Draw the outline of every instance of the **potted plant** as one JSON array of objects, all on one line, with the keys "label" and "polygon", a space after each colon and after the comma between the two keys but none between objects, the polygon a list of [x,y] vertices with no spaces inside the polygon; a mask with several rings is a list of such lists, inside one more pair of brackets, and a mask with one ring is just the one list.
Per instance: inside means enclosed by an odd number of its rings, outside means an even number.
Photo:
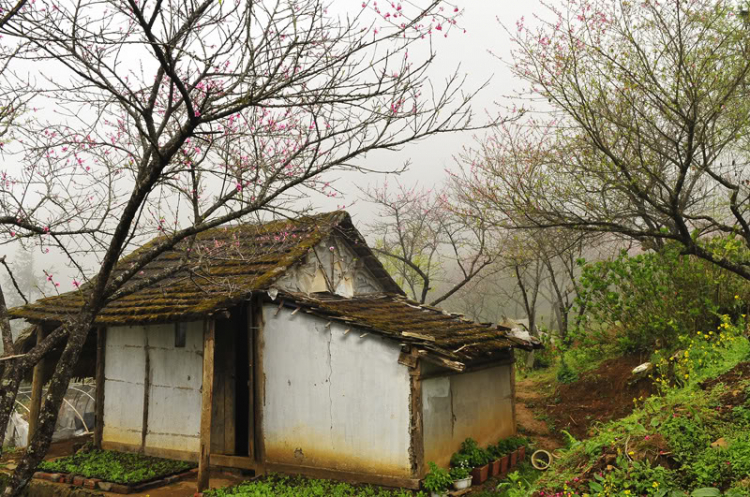
[{"label": "potted plant", "polygon": [[517,449],[513,448],[510,453],[510,459],[509,468],[511,469],[516,467],[518,460],[517,458],[518,454]]},{"label": "potted plant", "polygon": [[440,468],[433,462],[429,462],[430,472],[425,477],[423,481],[423,487],[431,493],[431,497],[443,497],[447,496],[447,488],[453,483],[453,479],[448,471],[442,468]]},{"label": "potted plant", "polygon": [[489,476],[489,462],[491,461],[491,457],[487,451],[478,447],[475,447],[470,454],[470,463],[473,468],[472,473],[472,482],[475,486],[485,482]]},{"label": "potted plant", "polygon": [[503,454],[500,449],[499,445],[490,445],[487,449],[492,459],[490,466],[490,477],[494,477],[499,475],[501,471],[501,462]]},{"label": "potted plant", "polygon": [[451,467],[464,467],[471,470],[471,460],[470,456],[459,451],[453,454],[450,460]]},{"label": "potted plant", "polygon": [[526,451],[528,444],[528,439],[527,439],[523,437],[519,437],[518,456],[518,458],[519,462],[523,462],[525,459]]},{"label": "potted plant", "polygon": [[500,440],[496,446],[497,452],[501,455],[500,460],[500,474],[501,478],[506,476],[509,471],[510,467],[510,452],[509,447],[508,440]]},{"label": "potted plant", "polygon": [[453,488],[456,490],[462,490],[471,487],[472,478],[470,470],[468,466],[461,465],[454,467],[450,470],[450,475],[453,480]]}]

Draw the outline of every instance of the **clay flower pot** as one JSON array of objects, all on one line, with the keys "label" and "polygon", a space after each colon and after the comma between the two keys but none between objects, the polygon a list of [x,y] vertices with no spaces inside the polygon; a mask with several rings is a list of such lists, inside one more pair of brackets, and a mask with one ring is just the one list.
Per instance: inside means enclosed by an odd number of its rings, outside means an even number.
[{"label": "clay flower pot", "polygon": [[488,479],[489,471],[489,464],[478,467],[472,469],[472,485],[479,485],[483,483]]},{"label": "clay flower pot", "polygon": [[526,446],[520,446],[518,449],[518,460],[519,462],[523,462],[525,459]]},{"label": "clay flower pot", "polygon": [[517,450],[514,450],[514,451],[510,453],[510,469],[515,468],[517,464],[517,458],[518,454]]},{"label": "clay flower pot", "polygon": [[500,472],[501,478],[504,478],[507,474],[509,470],[510,456],[506,454],[500,460]]},{"label": "clay flower pot", "polygon": [[499,475],[500,473],[501,463],[500,459],[499,459],[492,461],[490,464],[490,472],[489,477],[494,477]]}]

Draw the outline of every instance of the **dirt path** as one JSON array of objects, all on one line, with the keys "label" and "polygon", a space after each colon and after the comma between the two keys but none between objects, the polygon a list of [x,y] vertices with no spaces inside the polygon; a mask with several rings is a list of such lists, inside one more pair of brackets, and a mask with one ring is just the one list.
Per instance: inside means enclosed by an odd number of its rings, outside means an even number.
[{"label": "dirt path", "polygon": [[552,435],[546,422],[539,415],[543,413],[539,406],[540,403],[545,401],[545,397],[533,380],[525,379],[516,382],[516,420],[519,432],[532,438],[535,442],[538,448],[544,449],[550,451],[555,449],[561,447],[561,443]]}]

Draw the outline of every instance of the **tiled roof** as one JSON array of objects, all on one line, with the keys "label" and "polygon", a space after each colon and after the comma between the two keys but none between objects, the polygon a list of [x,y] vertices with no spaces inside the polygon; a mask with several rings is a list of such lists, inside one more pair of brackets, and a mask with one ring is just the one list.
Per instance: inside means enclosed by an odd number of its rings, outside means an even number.
[{"label": "tiled roof", "polygon": [[491,324],[481,324],[427,305],[423,305],[394,294],[374,294],[345,298],[330,294],[315,294],[285,293],[276,296],[276,302],[289,307],[300,307],[305,312],[331,320],[344,323],[412,346],[429,356],[439,356],[454,363],[454,369],[461,370],[467,364],[496,360],[501,354],[511,348],[533,349],[539,345],[507,335],[508,328]]},{"label": "tiled roof", "polygon": [[[96,324],[139,324],[173,322],[200,318],[219,310],[228,308],[245,299],[254,291],[267,288],[291,266],[301,260],[309,250],[336,231],[348,240],[352,249],[384,288],[393,292],[402,292],[369,249],[346,212],[339,211],[291,220],[282,220],[261,224],[248,224],[217,228],[201,233],[186,253],[188,241],[183,241],[172,250],[164,252],[130,280],[124,288],[180,265],[184,268],[152,285],[110,303],[101,311],[96,320]],[[85,288],[45,299],[10,310],[11,316],[34,322],[62,322],[75,316],[83,304]],[[121,260],[113,276],[126,269],[144,251],[161,239],[157,238]],[[187,263],[183,259],[187,253]]]}]

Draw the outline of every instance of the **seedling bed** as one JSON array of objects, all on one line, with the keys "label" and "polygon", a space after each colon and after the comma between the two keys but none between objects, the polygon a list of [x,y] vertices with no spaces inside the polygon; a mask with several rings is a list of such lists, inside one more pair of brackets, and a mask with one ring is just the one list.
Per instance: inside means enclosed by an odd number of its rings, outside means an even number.
[{"label": "seedling bed", "polygon": [[64,483],[100,490],[126,494],[172,483],[190,475],[195,467],[195,463],[165,459],[134,453],[127,453],[104,450],[92,450],[88,452],[81,452],[51,461],[43,461],[34,477],[58,483]]}]

